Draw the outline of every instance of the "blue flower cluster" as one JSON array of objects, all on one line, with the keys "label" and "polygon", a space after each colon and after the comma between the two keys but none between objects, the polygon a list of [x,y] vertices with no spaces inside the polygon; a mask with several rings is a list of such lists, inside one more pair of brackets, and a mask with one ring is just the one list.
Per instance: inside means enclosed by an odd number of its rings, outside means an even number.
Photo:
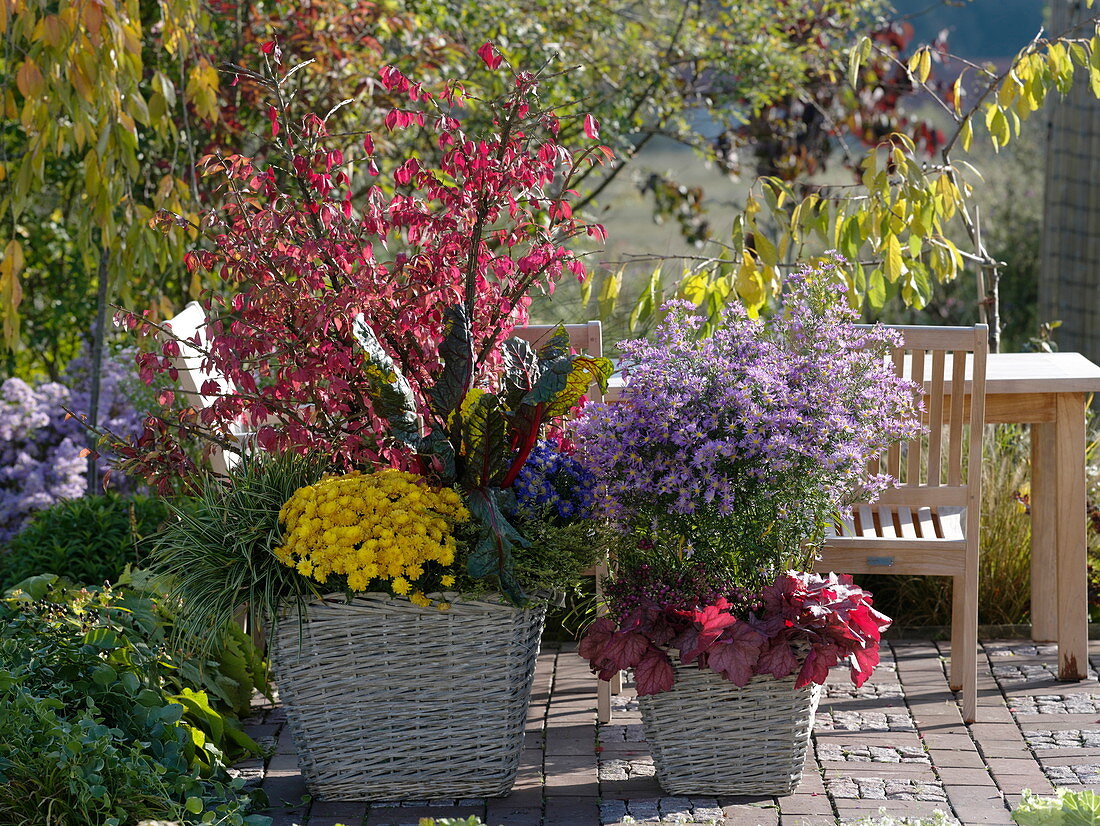
[{"label": "blue flower cluster", "polygon": [[590,516],[594,503],[594,476],[572,456],[562,452],[551,442],[543,440],[537,443],[516,479],[514,488],[520,510],[533,515],[549,507],[561,519],[581,519]]}]

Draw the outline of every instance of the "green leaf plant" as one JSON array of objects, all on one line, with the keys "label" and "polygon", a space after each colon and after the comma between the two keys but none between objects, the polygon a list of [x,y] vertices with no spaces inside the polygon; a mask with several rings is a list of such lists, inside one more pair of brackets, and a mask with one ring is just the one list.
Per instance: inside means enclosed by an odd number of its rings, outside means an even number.
[{"label": "green leaf plant", "polygon": [[613,368],[609,359],[571,353],[568,333],[561,325],[539,349],[516,337],[503,342],[501,369],[497,390],[474,386],[476,357],[468,312],[463,303],[445,307],[446,334],[439,350],[443,368],[428,395],[431,400],[429,423],[417,413],[414,394],[401,371],[387,354],[362,315],[356,319],[353,329],[366,361],[371,379],[367,391],[381,417],[388,423],[388,436],[410,447],[437,473],[441,483],[457,485],[479,527],[467,561],[467,573],[475,579],[494,578],[507,598],[520,605],[527,599],[514,574],[514,551],[530,543],[514,525],[516,502],[511,488],[546,424],[566,414],[577,405],[593,381],[604,391]]}]

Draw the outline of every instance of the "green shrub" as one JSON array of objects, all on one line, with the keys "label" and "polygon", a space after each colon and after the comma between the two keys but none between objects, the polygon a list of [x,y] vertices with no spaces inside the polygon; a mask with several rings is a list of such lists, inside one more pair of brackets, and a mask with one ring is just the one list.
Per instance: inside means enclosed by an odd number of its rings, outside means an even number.
[{"label": "green shrub", "polygon": [[123,826],[148,817],[195,823],[207,812],[226,824],[261,824],[267,819],[247,814],[249,801],[225,775],[226,749],[253,746],[234,719],[220,713],[206,691],[186,683],[162,642],[165,627],[152,600],[140,594],[64,587],[51,575],[32,578],[0,600],[0,751],[0,826]]},{"label": "green shrub", "polygon": [[108,494],[63,501],[36,514],[26,527],[9,542],[5,552],[0,554],[0,590],[6,589],[29,577],[45,573],[53,573],[79,583],[99,585],[106,581],[117,582],[126,567],[142,562],[140,538],[153,534],[168,518],[168,507],[164,500],[156,497],[140,496],[125,497]]},{"label": "green shrub", "polygon": [[1036,796],[1025,790],[1021,804],[1012,812],[1013,819],[1021,826],[1098,826],[1100,822],[1100,796],[1091,790],[1076,790],[1058,789],[1056,797],[1048,798]]}]

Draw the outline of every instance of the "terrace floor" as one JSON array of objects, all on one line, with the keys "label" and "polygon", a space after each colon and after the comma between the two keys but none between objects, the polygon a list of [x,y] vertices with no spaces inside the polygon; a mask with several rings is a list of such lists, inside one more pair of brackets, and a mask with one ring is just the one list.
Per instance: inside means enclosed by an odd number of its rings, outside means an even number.
[{"label": "terrace floor", "polygon": [[1055,646],[1016,641],[985,641],[979,661],[979,707],[977,723],[966,727],[945,678],[943,644],[925,641],[896,641],[882,647],[883,664],[868,683],[856,691],[842,670],[835,671],[823,695],[814,726],[813,745],[800,788],[790,797],[757,799],[669,797],[658,787],[634,696],[628,685],[616,699],[613,724],[596,727],[594,680],[572,646],[549,648],[540,655],[520,773],[512,795],[504,799],[407,801],[384,804],[310,801],[297,766],[293,742],[281,707],[264,707],[250,726],[254,736],[273,747],[271,756],[241,764],[240,771],[264,786],[276,826],[416,826],[420,817],[481,816],[489,826],[593,826],[624,823],[718,824],[722,826],[797,826],[842,823],[884,811],[895,816],[924,817],[939,809],[962,824],[1013,824],[1009,812],[1024,789],[1050,795],[1054,785],[1100,790],[1100,691],[1095,670],[1100,663],[1100,641],[1090,644],[1090,679],[1074,684],[1054,680]]}]

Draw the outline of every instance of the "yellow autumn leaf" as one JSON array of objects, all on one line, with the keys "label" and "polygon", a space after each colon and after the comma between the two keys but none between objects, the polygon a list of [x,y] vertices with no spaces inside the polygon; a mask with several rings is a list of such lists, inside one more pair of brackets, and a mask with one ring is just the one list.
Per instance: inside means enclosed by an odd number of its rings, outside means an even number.
[{"label": "yellow autumn leaf", "polygon": [[901,245],[896,235],[891,234],[887,236],[884,251],[884,269],[888,279],[892,282],[896,281],[903,273],[903,263]]},{"label": "yellow autumn leaf", "polygon": [[16,76],[16,85],[22,95],[26,98],[37,97],[42,91],[44,84],[42,75],[36,63],[28,58],[22,62]]}]

